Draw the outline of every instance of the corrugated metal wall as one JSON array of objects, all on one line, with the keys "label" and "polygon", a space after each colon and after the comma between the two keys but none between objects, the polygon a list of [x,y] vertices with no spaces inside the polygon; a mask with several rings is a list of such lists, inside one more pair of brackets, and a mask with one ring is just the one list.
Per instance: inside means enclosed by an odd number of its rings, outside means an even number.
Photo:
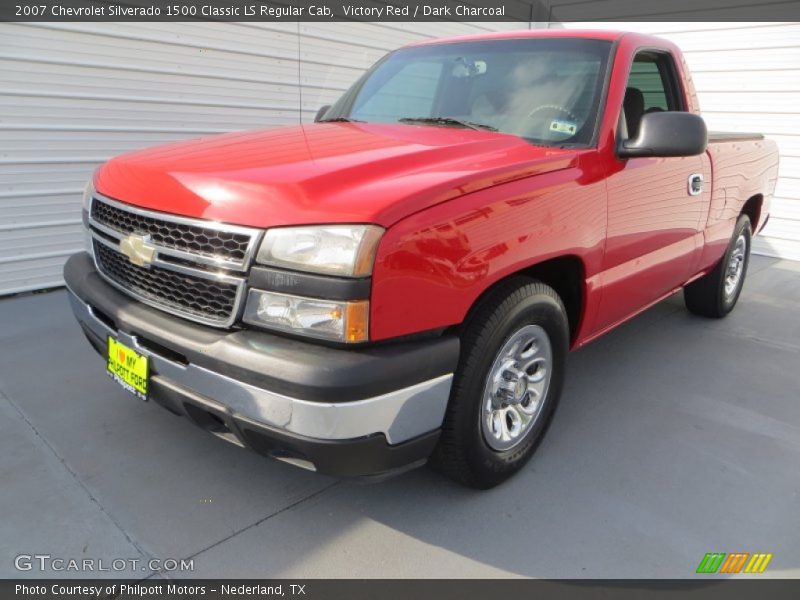
[{"label": "corrugated metal wall", "polygon": [[800,23],[571,23],[557,26],[603,28],[638,31],[655,34],[673,41],[683,50],[692,72],[704,118],[712,130],[761,132],[777,142],[780,152],[780,175],[772,206],[770,222],[762,235],[755,239],[754,251],[762,254],[800,260]]},{"label": "corrugated metal wall", "polygon": [[[364,69],[387,51],[412,40],[485,30],[517,28],[520,24],[414,23],[295,23],[17,24],[0,24],[0,295],[61,284],[61,266],[68,255],[82,247],[78,200],[83,185],[97,164],[120,152],[171,140],[247,128],[310,121],[320,105],[332,102]],[[705,116],[713,129],[764,131],[779,143],[782,155],[781,174],[767,236],[759,238],[757,251],[800,260],[800,24],[718,24],[620,23],[600,26],[653,32],[672,39],[683,47],[695,75]]]},{"label": "corrugated metal wall", "polygon": [[83,247],[80,219],[80,192],[96,165],[121,152],[172,140],[242,129],[311,121],[318,107],[336,99],[364,70],[387,51],[416,39],[516,27],[520,24],[478,23],[353,24],[349,23],[152,23],[148,24],[82,23],[0,24],[0,295],[61,285],[61,268],[67,256]]}]

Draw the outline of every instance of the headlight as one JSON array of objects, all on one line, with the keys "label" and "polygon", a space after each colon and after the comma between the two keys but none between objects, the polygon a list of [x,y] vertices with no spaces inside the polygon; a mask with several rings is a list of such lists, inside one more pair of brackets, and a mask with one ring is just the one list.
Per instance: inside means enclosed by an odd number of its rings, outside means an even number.
[{"label": "headlight", "polygon": [[321,226],[287,227],[268,229],[257,255],[257,263],[308,272],[349,277],[362,277],[371,275],[376,249],[384,229],[373,225],[329,225]]},{"label": "headlight", "polygon": [[369,302],[365,300],[344,302],[310,298],[253,289],[249,291],[244,321],[251,324],[296,334],[349,343],[368,340],[368,326]]}]

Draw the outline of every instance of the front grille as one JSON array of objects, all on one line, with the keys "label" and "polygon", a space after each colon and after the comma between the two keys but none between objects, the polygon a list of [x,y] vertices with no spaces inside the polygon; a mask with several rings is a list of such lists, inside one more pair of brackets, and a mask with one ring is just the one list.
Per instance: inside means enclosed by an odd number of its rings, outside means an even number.
[{"label": "front grille", "polygon": [[95,198],[91,207],[91,220],[124,234],[134,233],[148,235],[154,243],[163,247],[234,262],[244,262],[248,254],[252,238],[249,233],[243,233],[174,221],[167,218],[159,218],[123,209]]},{"label": "front grille", "polygon": [[[216,327],[231,327],[238,318],[246,295],[246,276],[261,235],[260,230],[176,216],[131,206],[94,194],[87,216],[93,240],[93,249],[98,270],[110,283],[143,302],[185,318]],[[151,254],[144,259],[136,255],[137,260],[149,260],[149,264],[138,266],[119,250],[127,237],[125,248],[149,248]]]},{"label": "front grille", "polygon": [[102,273],[114,283],[142,299],[179,313],[222,323],[227,322],[235,311],[239,286],[229,283],[222,283],[153,266],[147,268],[133,265],[126,256],[95,240],[94,245],[95,258]]}]

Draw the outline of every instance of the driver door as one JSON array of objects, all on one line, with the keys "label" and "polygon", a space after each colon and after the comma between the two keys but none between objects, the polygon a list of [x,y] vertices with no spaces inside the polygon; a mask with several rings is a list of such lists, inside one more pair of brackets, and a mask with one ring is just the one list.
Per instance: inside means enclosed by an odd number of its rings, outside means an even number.
[{"label": "driver door", "polygon": [[[608,328],[655,302],[687,281],[702,244],[701,222],[707,209],[710,190],[703,189],[698,195],[689,186],[690,177],[703,176],[706,182],[710,182],[710,164],[704,153],[698,156],[661,158],[647,157],[623,159],[619,169],[608,178],[608,215],[607,240],[602,280],[603,291],[596,324],[597,331]],[[628,80],[619,135],[634,138],[643,114],[656,111],[685,111],[685,101],[672,57],[669,52],[642,51],[635,57]]]}]

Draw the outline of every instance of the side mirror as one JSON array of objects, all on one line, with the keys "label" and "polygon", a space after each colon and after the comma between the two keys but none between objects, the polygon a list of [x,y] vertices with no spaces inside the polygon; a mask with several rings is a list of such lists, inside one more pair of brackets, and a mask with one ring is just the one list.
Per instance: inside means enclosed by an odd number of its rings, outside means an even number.
[{"label": "side mirror", "polygon": [[636,157],[668,157],[691,156],[702,154],[706,150],[708,137],[706,125],[703,118],[693,113],[666,111],[643,114],[637,137],[633,139],[624,140],[618,145],[617,152],[618,156],[623,158]]},{"label": "side mirror", "polygon": [[331,105],[323,105],[317,112],[314,118],[314,122],[319,122],[324,116],[328,110],[329,108],[330,110]]}]

